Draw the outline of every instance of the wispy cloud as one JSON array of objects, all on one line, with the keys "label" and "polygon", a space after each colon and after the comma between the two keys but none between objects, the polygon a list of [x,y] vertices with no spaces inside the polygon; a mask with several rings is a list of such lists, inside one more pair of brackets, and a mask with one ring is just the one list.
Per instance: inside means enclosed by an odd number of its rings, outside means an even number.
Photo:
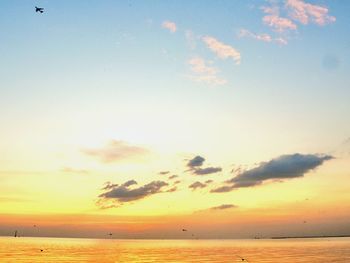
[{"label": "wispy cloud", "polygon": [[246,38],[251,38],[256,40],[265,42],[270,43],[274,42],[280,44],[285,45],[289,42],[287,40],[281,37],[277,38],[274,38],[270,35],[265,33],[259,34],[254,33],[246,29],[241,29],[238,34],[238,37],[241,38],[248,37]]},{"label": "wispy cloud", "polygon": [[189,184],[189,188],[191,188],[193,190],[204,188],[207,186],[207,185],[198,181],[195,182],[190,185]]},{"label": "wispy cloud", "polygon": [[160,171],[159,174],[162,175],[166,175],[170,173],[170,171]]},{"label": "wispy cloud", "polygon": [[91,149],[83,149],[82,152],[90,156],[95,157],[103,162],[109,163],[129,158],[134,157],[145,155],[149,151],[146,149],[141,147],[130,145],[123,141],[113,140],[108,143],[108,144],[101,148]]},{"label": "wispy cloud", "polygon": [[175,186],[171,188],[165,191],[165,192],[170,193],[177,191],[177,187]]},{"label": "wispy cloud", "polygon": [[172,33],[175,33],[177,31],[177,27],[175,23],[171,21],[165,21],[162,23],[162,27],[168,30]]},{"label": "wispy cloud", "polygon": [[327,155],[319,155],[307,154],[305,155],[297,153],[295,154],[287,155],[283,155],[269,161],[261,163],[259,166],[249,170],[243,172],[225,183],[228,185],[217,188],[210,191],[215,193],[224,192],[228,192],[236,188],[249,187],[260,185],[269,180],[281,180],[302,177],[307,173],[319,166],[323,164],[323,162],[331,159],[334,157]]},{"label": "wispy cloud", "polygon": [[280,37],[273,40],[275,41],[275,42],[282,45],[287,45],[288,43],[287,39]]},{"label": "wispy cloud", "polygon": [[238,208],[238,206],[233,204],[223,204],[221,205],[212,207],[205,209],[195,211],[195,213],[206,213],[211,212],[209,213],[215,212],[219,212],[223,210],[227,210],[231,209]]},{"label": "wispy cloud", "polygon": [[322,26],[336,21],[335,17],[328,14],[329,10],[325,7],[304,2],[303,0],[287,0],[286,2],[286,6],[288,9],[288,13],[291,18],[305,25],[309,23],[310,23],[310,21],[318,25]]},{"label": "wispy cloud", "polygon": [[173,176],[169,176],[168,179],[171,180],[179,177],[177,176],[179,175],[171,175]]},{"label": "wispy cloud", "polygon": [[209,209],[212,210],[222,210],[235,208],[239,207],[237,205],[229,204],[222,204],[224,205],[216,206]]},{"label": "wispy cloud", "polygon": [[101,189],[102,190],[107,190],[112,189],[118,186],[120,184],[114,184],[108,181],[108,183],[107,181]]},{"label": "wispy cloud", "polygon": [[208,66],[204,59],[203,59],[200,57],[192,57],[188,62],[190,66],[191,64],[191,70],[195,73],[205,75],[216,75],[218,71],[218,70],[213,67]]},{"label": "wispy cloud", "polygon": [[[336,21],[336,17],[329,15],[329,9],[326,7],[305,2],[304,0],[286,0],[284,5],[278,5],[278,2],[271,2],[271,6],[267,7],[265,6],[261,8],[266,15],[262,17],[263,23],[271,27],[276,31],[280,33],[290,30],[297,30],[297,25],[293,21],[306,25],[312,22],[318,25],[322,26]],[[283,10],[287,17],[280,17],[280,10]],[[285,39],[279,41],[282,45],[285,41]]]},{"label": "wispy cloud", "polygon": [[199,175],[206,175],[216,173],[222,171],[222,168],[220,167],[208,167],[204,168],[198,168],[193,171],[194,174]]},{"label": "wispy cloud", "polygon": [[220,59],[224,59],[231,58],[235,61],[236,65],[241,63],[241,53],[231,46],[223,43],[219,41],[213,37],[209,36],[204,36],[202,39],[209,49],[215,53]]},{"label": "wispy cloud", "polygon": [[238,37],[242,38],[245,37],[253,38],[254,39],[265,42],[272,42],[272,37],[270,35],[263,33],[265,34],[256,34],[246,29],[241,29],[238,34]]},{"label": "wispy cloud", "polygon": [[287,18],[281,17],[280,18],[279,11],[279,7],[275,5],[274,5],[270,7],[263,7],[261,8],[266,15],[262,18],[263,23],[271,27],[276,31],[281,33],[287,30],[295,30],[297,29],[297,25],[291,20]]},{"label": "wispy cloud", "polygon": [[[112,206],[117,206],[127,202],[138,200],[161,192],[162,188],[169,185],[163,181],[152,181],[151,183],[141,186],[142,187],[130,188],[130,187],[138,183],[134,180],[130,180],[121,185],[108,183],[102,189],[107,191],[99,195],[99,199],[97,205],[105,207]],[[112,203],[108,203],[109,200]]]},{"label": "wispy cloud", "polygon": [[228,82],[224,79],[219,77],[218,74],[218,70],[212,66],[210,66],[211,62],[207,62],[202,58],[197,56],[192,58],[187,63],[191,66],[191,70],[193,74],[194,73],[191,77],[194,81],[206,83],[212,85],[223,85],[227,83]]}]

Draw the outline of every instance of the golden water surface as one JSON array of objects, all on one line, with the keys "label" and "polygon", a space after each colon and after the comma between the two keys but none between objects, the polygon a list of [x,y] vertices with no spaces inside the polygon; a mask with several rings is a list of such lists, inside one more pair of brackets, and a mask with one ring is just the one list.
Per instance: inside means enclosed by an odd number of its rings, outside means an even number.
[{"label": "golden water surface", "polygon": [[88,239],[74,239],[52,238],[0,237],[0,262],[119,262],[250,262],[279,263],[288,262],[303,263],[350,262],[350,238],[295,239],[277,240],[162,240],[110,240]]}]

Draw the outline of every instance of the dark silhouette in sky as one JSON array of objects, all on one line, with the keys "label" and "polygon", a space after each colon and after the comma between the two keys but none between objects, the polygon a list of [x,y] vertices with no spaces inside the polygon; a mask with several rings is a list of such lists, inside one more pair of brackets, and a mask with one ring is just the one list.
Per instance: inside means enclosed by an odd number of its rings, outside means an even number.
[{"label": "dark silhouette in sky", "polygon": [[247,262],[248,262],[246,259],[238,255],[237,256],[242,260],[240,261]]},{"label": "dark silhouette in sky", "polygon": [[39,12],[42,13],[44,12],[44,8],[39,7],[35,6],[35,12]]}]

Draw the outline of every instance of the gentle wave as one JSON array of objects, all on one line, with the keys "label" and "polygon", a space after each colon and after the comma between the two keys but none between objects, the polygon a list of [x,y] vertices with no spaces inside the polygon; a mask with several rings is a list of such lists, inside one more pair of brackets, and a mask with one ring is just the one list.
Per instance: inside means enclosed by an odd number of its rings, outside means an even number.
[{"label": "gentle wave", "polygon": [[277,240],[165,240],[112,240],[45,238],[28,238],[0,237],[0,262],[84,262],[168,262],[241,262],[282,263],[286,262],[303,263],[350,262],[350,238],[299,239]]}]

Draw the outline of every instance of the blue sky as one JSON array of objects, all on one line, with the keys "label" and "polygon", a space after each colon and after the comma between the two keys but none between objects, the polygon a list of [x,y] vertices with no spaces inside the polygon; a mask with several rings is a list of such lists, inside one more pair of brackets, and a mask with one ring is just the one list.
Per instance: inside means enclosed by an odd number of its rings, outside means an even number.
[{"label": "blue sky", "polygon": [[[318,140],[326,142],[324,146],[343,140],[349,132],[348,114],[350,110],[348,82],[350,44],[348,11],[350,3],[337,1],[312,1],[311,4],[327,7],[328,15],[335,17],[337,21],[319,25],[310,21],[305,25],[294,19],[297,29],[280,33],[262,22],[264,16],[263,7],[279,6],[281,16],[287,17],[283,1],[192,1],[188,3],[177,1],[156,1],[152,2],[136,1],[117,2],[113,1],[63,1],[57,2],[3,1],[1,11],[0,38],[2,93],[1,102],[4,106],[3,120],[42,117],[49,121],[54,116],[61,119],[62,109],[82,113],[96,110],[110,112],[139,108],[146,108],[161,112],[165,107],[169,107],[169,114],[182,115],[181,108],[190,116],[213,114],[213,118],[220,115],[234,121],[243,118],[252,122],[258,122],[269,130],[278,129],[280,124],[311,138],[314,133]],[[188,60],[198,56],[218,71],[217,76],[227,82],[223,85],[213,85],[209,83],[194,81]],[[232,59],[219,59],[202,41],[203,36],[209,36],[238,50],[241,56],[241,62],[238,66]],[[274,39],[280,37],[288,41],[287,45],[256,40],[249,36],[239,37],[239,32],[243,29],[257,35],[268,34]],[[176,24],[178,30],[173,33],[162,27],[165,20]],[[33,12],[33,5],[46,7],[43,15]],[[185,38],[189,31],[193,39]],[[263,119],[269,124],[264,126]]]}]

